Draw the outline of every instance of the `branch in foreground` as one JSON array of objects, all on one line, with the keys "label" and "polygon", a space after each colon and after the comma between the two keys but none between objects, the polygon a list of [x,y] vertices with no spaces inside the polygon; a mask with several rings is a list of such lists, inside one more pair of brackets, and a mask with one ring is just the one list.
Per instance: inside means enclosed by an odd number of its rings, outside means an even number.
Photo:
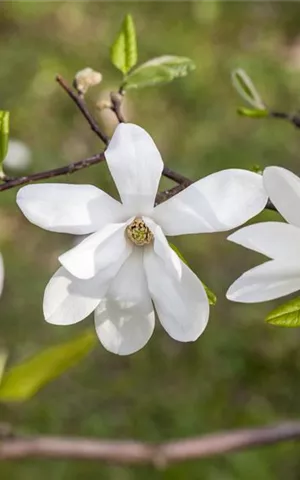
[{"label": "branch in foreground", "polygon": [[260,428],[247,429],[207,435],[201,437],[181,439],[160,444],[153,444],[129,440],[125,441],[111,441],[83,438],[69,438],[45,436],[27,437],[17,437],[0,440],[0,460],[14,460],[28,458],[32,458],[76,460],[95,460],[118,464],[136,465],[141,464],[148,464],[158,467],[164,467],[170,464],[194,459],[198,459],[240,450],[247,448],[271,444],[300,438],[300,422],[295,422]]}]

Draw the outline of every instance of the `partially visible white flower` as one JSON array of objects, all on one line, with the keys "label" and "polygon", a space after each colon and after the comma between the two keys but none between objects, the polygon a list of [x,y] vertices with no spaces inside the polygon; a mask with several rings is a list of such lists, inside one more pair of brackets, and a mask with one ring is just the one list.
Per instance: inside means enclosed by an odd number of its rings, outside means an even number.
[{"label": "partially visible white flower", "polygon": [[246,272],[233,283],[227,293],[227,298],[233,301],[249,303],[256,302],[263,302],[284,296],[300,290],[300,179],[290,171],[279,167],[267,167],[264,172],[263,177],[265,188],[272,202],[288,223],[278,222],[264,222],[244,227],[230,236],[228,240],[269,257],[269,261]]},{"label": "partially visible white flower", "polygon": [[31,151],[28,147],[24,142],[17,140],[13,139],[9,141],[8,151],[5,159],[3,163],[4,167],[11,169],[9,170],[21,171],[26,169],[30,165],[31,161]]},{"label": "partially visible white flower", "polygon": [[154,306],[162,325],[172,338],[182,342],[195,341],[205,329],[209,315],[209,303],[202,283],[169,246],[165,235],[175,235],[226,231],[244,223],[263,209],[267,200],[261,176],[252,172],[237,169],[225,170],[202,179],[172,198],[154,208],[154,202],[163,167],[160,154],[150,136],[140,127],[130,124],[121,124],[117,128],[105,153],[108,166],[120,194],[122,204],[94,186],[88,185],[53,184],[30,185],[22,188],[17,195],[17,203],[29,221],[47,230],[82,235],[91,234],[78,245],[59,257],[62,266],[55,274],[46,287],[43,306],[45,319],[51,324],[64,325],[77,323],[94,311],[96,330],[101,342],[108,351],[123,355],[138,351],[147,343],[153,332],[155,319]]}]

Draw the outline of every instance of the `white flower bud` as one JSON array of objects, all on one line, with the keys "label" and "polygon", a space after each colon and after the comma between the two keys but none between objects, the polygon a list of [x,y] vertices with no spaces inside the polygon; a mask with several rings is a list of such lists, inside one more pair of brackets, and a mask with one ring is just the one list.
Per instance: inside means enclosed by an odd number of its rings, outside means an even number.
[{"label": "white flower bud", "polygon": [[76,73],[73,83],[74,87],[79,93],[83,95],[87,92],[89,88],[98,84],[102,81],[102,74],[88,67]]}]

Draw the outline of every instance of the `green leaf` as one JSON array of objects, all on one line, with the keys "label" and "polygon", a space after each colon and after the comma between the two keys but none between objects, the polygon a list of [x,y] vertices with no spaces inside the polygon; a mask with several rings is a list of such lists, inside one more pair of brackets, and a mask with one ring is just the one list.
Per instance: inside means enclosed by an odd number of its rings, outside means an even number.
[{"label": "green leaf", "polygon": [[237,108],[237,113],[240,115],[252,118],[260,118],[268,116],[269,112],[265,109],[264,110],[260,109],[251,109],[242,107],[238,107],[240,108]]},{"label": "green leaf", "polygon": [[48,348],[42,351],[18,365],[13,367],[4,374],[0,388],[0,401],[23,401],[27,400],[37,393],[42,387],[65,372],[76,364],[88,353],[89,353],[98,342],[94,333],[89,330],[69,342]]},{"label": "green leaf", "polygon": [[187,265],[188,265],[188,263],[182,254],[176,246],[170,242],[168,242],[170,247],[171,247],[181,260],[181,261]]},{"label": "green leaf", "polygon": [[156,85],[170,82],[171,81],[176,78],[186,76],[191,71],[195,69],[195,65],[191,58],[168,55],[155,58],[139,66],[128,75],[123,86],[126,89],[133,89]]},{"label": "green leaf", "polygon": [[256,109],[261,110],[265,110],[265,106],[262,100],[251,79],[243,69],[237,69],[232,72],[232,79],[233,85],[239,94],[252,106]]},{"label": "green leaf", "polygon": [[[202,284],[206,292],[209,302],[210,305],[215,305],[217,301],[217,298],[215,294],[202,282]],[[188,266],[188,264],[186,260],[182,254],[176,246],[170,242],[169,241],[169,245],[175,252],[182,261],[184,263]]]},{"label": "green leaf", "polygon": [[1,384],[1,383],[5,369],[7,359],[8,355],[6,351],[4,350],[0,350],[0,386]]},{"label": "green leaf", "polygon": [[134,67],[137,62],[137,45],[135,28],[133,20],[131,15],[127,14],[124,19],[121,29],[118,35],[111,48],[111,60],[114,66],[120,70],[125,76],[133,66]]},{"label": "green leaf", "polygon": [[7,154],[8,149],[9,133],[9,112],[7,111],[0,111],[0,163],[2,163],[5,158]]},{"label": "green leaf", "polygon": [[256,164],[252,165],[252,166],[250,170],[253,172],[257,173],[261,175],[263,174],[263,166],[262,168],[259,164]]},{"label": "green leaf", "polygon": [[276,326],[289,327],[300,327],[300,297],[296,297],[298,298],[293,299],[285,304],[278,307],[269,314],[265,320],[266,322]]},{"label": "green leaf", "polygon": [[217,302],[217,298],[215,294],[202,282],[202,284],[206,292],[209,302],[209,304],[215,306]]}]

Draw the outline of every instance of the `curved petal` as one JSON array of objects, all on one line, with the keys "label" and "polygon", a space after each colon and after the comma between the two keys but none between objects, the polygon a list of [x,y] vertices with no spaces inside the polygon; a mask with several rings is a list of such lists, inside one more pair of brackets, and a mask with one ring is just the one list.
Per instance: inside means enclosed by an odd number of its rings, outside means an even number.
[{"label": "curved petal", "polygon": [[112,280],[120,269],[123,263],[123,259],[119,258],[103,271],[92,279],[88,280],[82,280],[75,277],[68,272],[65,268],[61,267],[50,280],[45,290],[44,297],[43,308],[45,320],[49,323],[59,325],[68,325],[77,323],[86,317],[95,310],[101,299],[105,297]]},{"label": "curved petal", "polygon": [[143,219],[146,224],[150,229],[154,236],[153,248],[155,252],[161,259],[164,263],[166,268],[170,274],[175,276],[175,278],[180,279],[182,274],[182,267],[181,260],[175,252],[170,246],[160,226],[159,226],[149,218],[143,217]]},{"label": "curved petal", "polygon": [[263,179],[266,190],[272,202],[283,217],[290,223],[300,227],[300,178],[285,168],[277,167],[269,167],[264,170]]},{"label": "curved petal", "polygon": [[105,153],[106,160],[110,171],[118,189],[122,201],[130,215],[138,215],[149,214],[153,208],[160,178],[163,167],[163,163],[159,152],[152,139],[148,133],[140,127],[136,125],[122,123],[117,127]]},{"label": "curved petal", "polygon": [[115,261],[116,255],[123,258],[123,262],[131,252],[132,248],[132,244],[125,238],[125,231],[126,223],[120,224],[111,224],[99,231],[85,238],[82,242],[59,257],[60,263],[74,276],[81,279],[89,279],[95,276],[100,270],[104,270]]},{"label": "curved petal", "polygon": [[44,229],[56,232],[76,234],[86,234],[94,232],[109,223],[123,221],[125,212],[121,204],[104,192],[94,186],[90,185],[54,184],[39,184],[35,185],[29,185],[20,189],[17,195],[17,204],[27,219],[32,223]]},{"label": "curved petal", "polygon": [[228,240],[260,253],[274,259],[293,261],[294,258],[300,258],[300,229],[292,225],[281,222],[264,222],[244,227],[228,237]]},{"label": "curved petal", "polygon": [[77,323],[93,312],[99,303],[101,296],[101,291],[99,296],[94,296],[94,280],[79,280],[74,277],[65,269],[61,267],[50,280],[45,290],[43,308],[45,320],[49,323],[59,325],[68,325]]},{"label": "curved petal", "polygon": [[144,256],[144,263],[149,290],[159,318],[162,325],[169,335],[176,340],[184,342],[195,341],[203,332],[206,327],[209,316],[209,303],[203,286],[201,282],[193,272],[182,262],[182,275],[180,279],[177,279],[166,270],[164,262],[155,253],[152,249],[146,249]]},{"label": "curved petal", "polygon": [[262,302],[278,298],[294,292],[300,289],[300,261],[289,263],[276,260],[271,260],[246,272],[233,283],[228,290],[226,295],[229,300],[240,302],[249,303]]},{"label": "curved petal", "polygon": [[229,169],[212,174],[198,181],[154,209],[153,218],[162,228],[166,235],[175,235],[224,231],[232,229],[242,224],[263,210],[267,201],[267,195],[263,187],[262,177],[255,173],[238,169]]},{"label": "curved petal", "polygon": [[5,274],[3,258],[1,254],[0,255],[0,296],[2,293],[4,284],[4,280]]},{"label": "curved petal", "polygon": [[141,349],[148,341],[153,333],[155,321],[155,317],[152,304],[149,293],[143,266],[143,253],[142,249],[136,248],[132,254],[123,265],[113,282],[105,299],[101,301],[95,312],[95,319],[96,331],[101,343],[109,351],[121,355],[126,355],[131,354]]}]

